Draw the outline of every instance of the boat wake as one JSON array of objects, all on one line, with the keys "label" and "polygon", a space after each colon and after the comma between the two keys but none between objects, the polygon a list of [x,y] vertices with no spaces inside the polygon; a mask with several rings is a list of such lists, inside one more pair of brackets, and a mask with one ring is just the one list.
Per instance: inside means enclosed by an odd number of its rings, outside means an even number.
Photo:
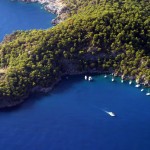
[{"label": "boat wake", "polygon": [[116,116],[113,112],[109,111],[103,111],[112,117],[115,117]]},{"label": "boat wake", "polygon": [[116,116],[114,112],[105,110],[106,109],[100,109],[107,114],[112,117],[115,117]]},{"label": "boat wake", "polygon": [[117,115],[115,113],[111,111],[107,111],[106,109],[102,109],[96,106],[93,106],[93,107],[98,109],[106,113],[107,114],[112,117],[115,117]]}]

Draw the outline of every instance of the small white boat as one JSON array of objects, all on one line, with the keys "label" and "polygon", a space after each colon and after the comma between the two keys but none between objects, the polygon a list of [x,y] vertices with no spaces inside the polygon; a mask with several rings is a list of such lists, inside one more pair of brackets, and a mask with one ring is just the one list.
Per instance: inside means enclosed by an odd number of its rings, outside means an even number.
[{"label": "small white boat", "polygon": [[86,80],[89,78],[85,75],[84,79],[85,77],[85,81]]},{"label": "small white boat", "polygon": [[129,82],[129,85],[133,84],[132,83],[131,79]]},{"label": "small white boat", "polygon": [[121,82],[122,83],[125,81],[122,79]]},{"label": "small white boat", "polygon": [[107,78],[107,75],[105,75],[104,78]]},{"label": "small white boat", "polygon": [[142,92],[145,90],[142,88],[141,91]]},{"label": "small white boat", "polygon": [[148,92],[145,94],[148,96],[150,96],[150,93],[148,88]]},{"label": "small white boat", "polygon": [[149,96],[150,96],[150,92],[147,92],[146,95]]},{"label": "small white boat", "polygon": [[116,81],[114,80],[116,79],[112,78],[112,82]]},{"label": "small white boat", "polygon": [[115,117],[116,116],[113,112],[105,111],[106,113],[112,117]]},{"label": "small white boat", "polygon": [[140,84],[136,84],[135,87],[138,87],[136,88],[140,87]]},{"label": "small white boat", "polygon": [[90,75],[88,79],[90,81],[92,81],[93,79]]}]

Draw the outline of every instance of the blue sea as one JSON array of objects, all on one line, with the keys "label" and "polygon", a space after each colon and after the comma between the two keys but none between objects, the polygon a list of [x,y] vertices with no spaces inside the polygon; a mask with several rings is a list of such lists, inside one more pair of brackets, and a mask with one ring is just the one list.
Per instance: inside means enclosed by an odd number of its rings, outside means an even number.
[{"label": "blue sea", "polygon": [[[91,82],[85,81],[83,76],[73,76],[63,80],[53,91],[46,95],[33,95],[24,103],[20,106],[11,109],[1,110],[0,113],[0,150],[150,150],[150,97],[145,95],[145,91],[141,93],[140,88],[135,88],[135,84],[129,85],[128,82],[122,83],[118,77],[115,82],[111,82],[111,77],[105,78],[101,74],[93,77],[95,81]],[[41,28],[45,29],[51,26],[50,21],[55,16],[46,12],[37,4],[29,4],[14,2],[7,0],[0,0],[0,33],[1,39],[6,33],[10,33],[14,30],[19,29],[30,29],[34,28],[38,29]],[[107,114],[106,111],[111,111],[115,113],[117,117],[112,117]]]},{"label": "blue sea", "polygon": [[2,41],[2,40],[6,34],[9,34],[17,30],[21,30],[38,29],[46,29],[52,26],[51,21],[51,20],[55,18],[56,15],[48,13],[48,12],[44,10],[42,6],[38,4],[33,4],[20,2],[8,0],[0,0],[0,41]]}]

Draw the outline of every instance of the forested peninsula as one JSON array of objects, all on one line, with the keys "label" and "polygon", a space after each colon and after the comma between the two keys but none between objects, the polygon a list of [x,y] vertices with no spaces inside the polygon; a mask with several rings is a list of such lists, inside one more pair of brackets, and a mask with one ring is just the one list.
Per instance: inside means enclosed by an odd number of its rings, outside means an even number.
[{"label": "forested peninsula", "polygon": [[10,107],[19,104],[28,98],[29,94],[36,91],[46,92],[52,89],[61,79],[65,75],[71,75],[89,73],[112,73],[128,80],[133,79],[146,86],[150,87],[150,0],[62,0],[65,5],[65,18],[62,22],[47,30],[17,31],[10,35],[6,36],[0,45],[0,107]]}]

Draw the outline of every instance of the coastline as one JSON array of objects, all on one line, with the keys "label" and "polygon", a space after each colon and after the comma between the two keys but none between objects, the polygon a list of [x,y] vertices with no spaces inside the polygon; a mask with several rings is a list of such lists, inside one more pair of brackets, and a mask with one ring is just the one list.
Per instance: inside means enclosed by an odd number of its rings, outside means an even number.
[{"label": "coastline", "polygon": [[[18,105],[22,103],[29,97],[30,93],[39,92],[46,93],[51,91],[61,81],[64,76],[82,75],[87,74],[111,74],[111,72],[114,77],[121,77],[121,79],[128,80],[132,79],[132,80],[136,81],[136,83],[146,87],[147,86],[150,87],[150,82],[148,81],[144,81],[144,77],[138,80],[136,80],[136,76],[129,76],[129,74],[125,76],[124,77],[122,73],[117,73],[117,69],[115,70],[109,69],[109,71],[108,72],[94,68],[95,69],[90,69],[87,71],[78,71],[75,66],[71,65],[70,64],[69,66],[70,62],[63,60],[65,61],[61,61],[66,65],[65,70],[65,71],[61,73],[58,77],[59,78],[50,84],[52,85],[46,85],[50,87],[43,87],[36,85],[38,86],[33,87],[30,89],[28,89],[28,92],[23,96],[18,97],[18,99],[13,99],[13,97],[5,98],[5,96],[2,96],[2,99],[0,107],[1,108],[13,107]],[[54,19],[53,24],[57,24],[59,23],[64,20],[60,17],[63,13],[63,10],[65,13],[65,9],[67,12],[67,8],[65,6],[61,7],[57,4],[61,4],[58,2],[62,2],[62,0],[17,0],[20,1],[29,3],[32,2],[34,3],[37,2],[43,5],[46,10],[56,14],[57,16],[58,17]],[[11,38],[10,36],[10,40],[11,42]],[[9,41],[9,36],[8,39]],[[52,2],[52,6],[51,4]],[[56,7],[57,6],[59,7]],[[13,37],[12,38],[13,40]],[[145,85],[146,83],[146,86]]]},{"label": "coastline", "polygon": [[[114,75],[116,74],[109,71],[106,71],[97,70],[93,71],[86,71],[78,72],[80,71],[75,72],[65,73],[60,76],[51,86],[47,87],[35,86],[37,87],[32,88],[28,94],[16,101],[12,101],[11,99],[6,99],[4,100],[3,98],[4,101],[5,102],[0,104],[0,109],[5,109],[15,107],[20,105],[25,102],[25,101],[30,95],[31,94],[36,93],[40,92],[38,93],[44,93],[42,94],[46,93],[45,94],[50,92],[62,81],[63,77],[68,76],[83,75],[90,74],[88,75],[92,74],[97,75],[102,75],[106,74],[108,75],[113,74],[114,77],[120,77],[122,80],[122,75]],[[124,76],[124,80],[129,81],[130,76],[129,78],[125,77]],[[139,82],[139,84],[144,85],[146,87],[144,84],[145,83]],[[137,83],[135,79],[132,80],[136,82],[134,83]],[[149,83],[148,86],[149,87],[150,87]]]},{"label": "coastline", "polygon": [[36,93],[39,92],[45,94],[43,93],[47,93],[51,91],[61,82],[63,77],[66,76],[81,75],[83,75],[87,73],[88,74],[103,74],[107,72],[96,71],[90,72],[84,71],[86,72],[79,72],[67,74],[65,73],[59,77],[57,81],[55,81],[51,86],[44,88],[46,87],[37,86],[31,89],[30,92],[30,93],[29,93],[25,96],[16,101],[15,102],[10,99],[12,98],[8,99],[8,98],[4,100],[4,98],[2,98],[3,102],[0,103],[0,109],[2,109],[14,107],[19,105],[25,102],[25,101],[29,96],[31,93]]},{"label": "coastline", "polygon": [[42,7],[47,11],[51,13],[56,14],[57,16],[55,19],[51,20],[51,23],[54,25],[58,24],[63,21],[67,18],[68,10],[67,6],[66,5],[63,1],[64,0],[16,0],[19,1],[29,3],[38,3],[44,6]]}]

